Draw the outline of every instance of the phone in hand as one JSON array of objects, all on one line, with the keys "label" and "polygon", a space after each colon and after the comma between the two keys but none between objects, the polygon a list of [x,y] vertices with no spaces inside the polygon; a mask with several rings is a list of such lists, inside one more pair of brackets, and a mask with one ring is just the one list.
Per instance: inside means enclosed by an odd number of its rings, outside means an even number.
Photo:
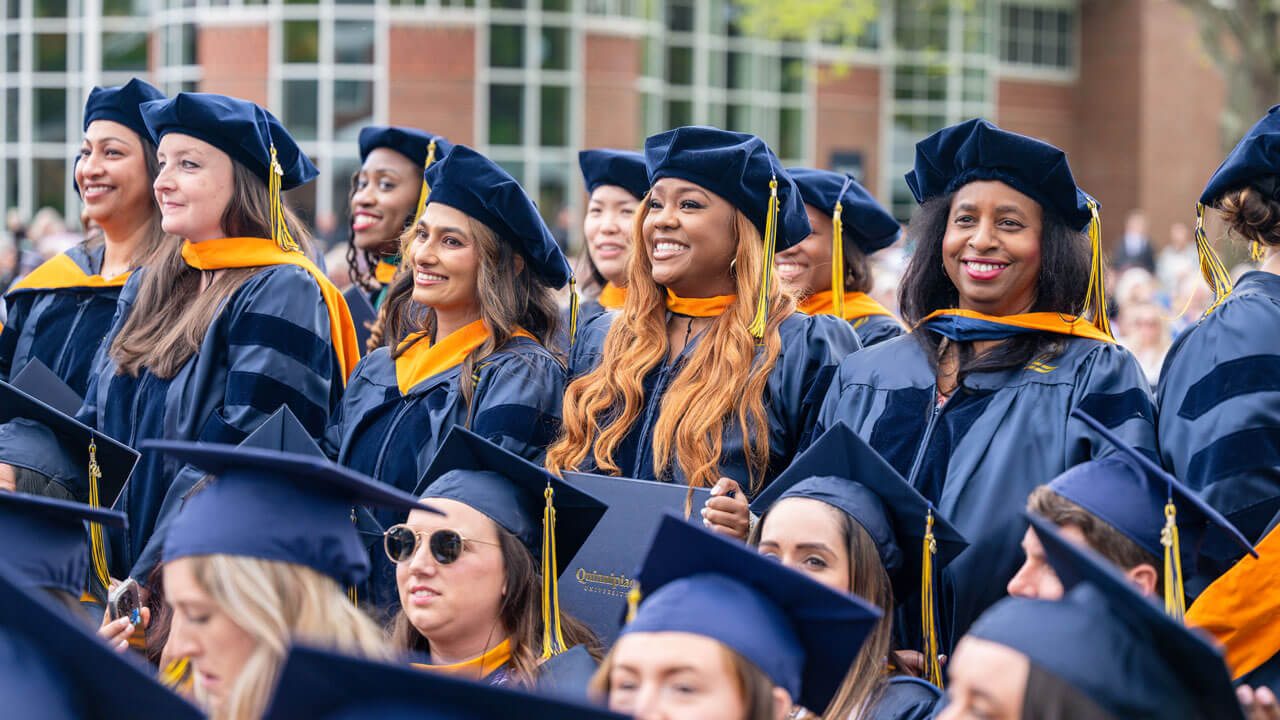
[{"label": "phone in hand", "polygon": [[112,620],[122,617],[128,617],[132,625],[138,625],[141,620],[140,609],[141,611],[140,591],[137,583],[134,579],[128,578],[108,594],[108,609]]}]

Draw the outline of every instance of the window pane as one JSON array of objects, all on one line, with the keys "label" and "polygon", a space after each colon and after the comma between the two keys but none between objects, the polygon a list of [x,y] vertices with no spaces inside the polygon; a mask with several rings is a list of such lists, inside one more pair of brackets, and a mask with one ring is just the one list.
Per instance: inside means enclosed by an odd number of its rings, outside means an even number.
[{"label": "window pane", "polygon": [[751,82],[751,69],[752,57],[749,53],[733,52],[728,52],[726,61],[727,87],[731,89],[749,89]]},{"label": "window pane", "polygon": [[803,140],[804,136],[803,127],[803,112],[797,108],[782,108],[779,113],[779,133],[780,137],[777,151],[778,157],[793,160],[799,160],[804,156]]},{"label": "window pane", "polygon": [[543,86],[541,90],[541,117],[540,130],[542,146],[561,147],[568,144],[568,112],[569,94],[567,88],[556,86]]},{"label": "window pane", "polygon": [[330,174],[331,207],[337,220],[337,230],[334,234],[338,237],[346,237],[350,222],[351,212],[349,200],[352,186],[352,176],[359,171],[360,163],[357,158],[336,158],[333,162],[333,170]]},{"label": "window pane", "polygon": [[781,76],[780,91],[786,93],[800,93],[804,91],[804,82],[805,64],[803,59],[795,57],[783,57],[781,61]]},{"label": "window pane", "polygon": [[337,63],[344,64],[372,64],[374,60],[374,28],[372,22],[354,21],[340,21],[335,23],[335,58]]},{"label": "window pane", "polygon": [[524,67],[524,27],[517,25],[491,25],[490,30],[490,66],[495,67],[509,67],[513,68]]},{"label": "window pane", "polygon": [[285,4],[317,4],[319,0],[285,0]]},{"label": "window pane", "polygon": [[540,168],[539,187],[537,206],[544,221],[552,231],[553,236],[562,250],[568,251],[569,229],[566,223],[566,213],[562,212],[568,204],[568,189],[569,172],[567,166],[560,164],[543,164]]},{"label": "window pane", "polygon": [[667,82],[676,85],[691,85],[693,81],[693,48],[674,46],[668,48],[667,61]]},{"label": "window pane", "polygon": [[104,33],[102,39],[102,49],[103,53],[102,66],[104,70],[135,71],[146,71],[148,66],[147,58],[148,44],[148,34],[144,32],[132,32],[128,33]]},{"label": "window pane", "polygon": [[34,13],[35,17],[63,17],[67,16],[68,5],[66,0],[33,0]]},{"label": "window pane", "polygon": [[555,11],[569,11],[569,0],[542,0],[542,7],[544,10]]},{"label": "window pane", "polygon": [[751,120],[751,107],[747,105],[735,105],[727,106],[725,125],[726,129],[738,132],[749,132],[752,125]]},{"label": "window pane", "polygon": [[67,34],[38,34],[34,35],[35,51],[35,70],[42,72],[65,72],[67,68]]},{"label": "window pane", "polygon": [[692,0],[668,0],[666,10],[667,26],[669,30],[681,32],[693,32],[695,24],[695,14]]},{"label": "window pane", "polygon": [[665,124],[667,128],[673,128],[692,124],[692,104],[688,101],[667,101],[666,123]]},{"label": "window pane", "polygon": [[102,0],[103,14],[109,16],[126,16],[135,15],[144,16],[148,14],[148,10],[147,3],[143,0]]},{"label": "window pane", "polygon": [[5,62],[5,72],[18,72],[20,63],[20,36],[17,34],[7,34],[6,39]]},{"label": "window pane", "polygon": [[489,143],[497,145],[519,145],[523,143],[523,111],[524,89],[523,85],[491,85],[489,93]]},{"label": "window pane", "polygon": [[517,161],[501,160],[495,162],[517,181],[523,185],[524,181],[524,170],[525,166],[523,162]]},{"label": "window pane", "polygon": [[[318,183],[310,182],[282,194],[284,202],[298,213],[304,223],[313,228],[315,227],[316,191]],[[314,164],[316,158],[310,158]]]},{"label": "window pane", "polygon": [[182,31],[183,44],[182,61],[184,65],[197,65],[198,35],[197,25],[192,24],[183,24]]},{"label": "window pane", "polygon": [[7,180],[7,191],[4,204],[6,209],[18,206],[18,191],[19,185],[18,162],[16,159],[9,159],[5,161],[5,169]]},{"label": "window pane", "polygon": [[333,124],[335,139],[355,141],[361,128],[373,123],[373,100],[374,86],[372,81],[334,81],[334,117]]},{"label": "window pane", "polygon": [[285,126],[293,137],[299,140],[315,140],[317,136],[318,116],[317,98],[318,94],[318,80],[286,80],[283,84],[284,106],[282,119]]},{"label": "window pane", "polygon": [[61,142],[66,141],[66,108],[66,91],[61,88],[37,88],[32,91],[35,104],[34,122],[35,126],[35,141],[40,142]]},{"label": "window pane", "polygon": [[570,50],[568,29],[560,27],[543,27],[541,37],[541,68],[546,69],[564,70],[569,68],[569,54]]},{"label": "window pane", "polygon": [[66,161],[61,159],[35,159],[34,166],[36,193],[35,204],[36,208],[51,207],[61,212],[64,210],[65,193],[68,186],[65,175]]},{"label": "window pane", "polygon": [[494,8],[500,8],[519,9],[525,7],[525,0],[490,0],[490,6]]},{"label": "window pane", "polygon": [[18,142],[19,106],[19,88],[10,88],[6,90],[6,128],[5,137],[7,142]]},{"label": "window pane", "polygon": [[305,20],[307,21],[285,21],[283,31],[284,61],[288,63],[318,63],[318,21]]}]

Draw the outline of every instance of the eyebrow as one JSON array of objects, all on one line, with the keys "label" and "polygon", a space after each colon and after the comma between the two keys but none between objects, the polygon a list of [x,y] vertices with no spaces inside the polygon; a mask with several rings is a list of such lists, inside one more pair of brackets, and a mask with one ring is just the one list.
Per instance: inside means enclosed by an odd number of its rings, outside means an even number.
[{"label": "eyebrow", "polygon": [[[376,168],[368,172],[377,175],[392,175],[400,178],[400,173],[399,173],[392,169],[388,168]],[[361,173],[366,172],[362,170]]]},{"label": "eyebrow", "polygon": [[826,543],[817,542],[815,543],[801,543],[796,545],[797,550],[798,549],[819,550],[829,552],[834,552]]}]

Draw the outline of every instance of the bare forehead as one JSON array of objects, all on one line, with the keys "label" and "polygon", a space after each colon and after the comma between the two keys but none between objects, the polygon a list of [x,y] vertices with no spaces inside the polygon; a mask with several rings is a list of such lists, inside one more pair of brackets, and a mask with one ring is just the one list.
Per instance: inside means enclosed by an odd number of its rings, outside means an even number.
[{"label": "bare forehead", "polygon": [[141,146],[141,139],[131,128],[118,122],[104,119],[99,119],[90,123],[84,134],[85,139],[92,143],[111,141],[119,142],[130,146],[137,147]]},{"label": "bare forehead", "polygon": [[162,153],[196,153],[204,155],[210,155],[223,152],[211,144],[198,138],[180,133],[172,132],[163,136],[158,144],[158,151]]},{"label": "bare forehead", "polygon": [[1040,215],[1041,211],[1039,203],[1027,195],[1003,182],[995,180],[984,180],[967,183],[956,191],[952,201],[952,208],[970,207],[975,208],[997,208],[1015,210],[1028,214]]}]

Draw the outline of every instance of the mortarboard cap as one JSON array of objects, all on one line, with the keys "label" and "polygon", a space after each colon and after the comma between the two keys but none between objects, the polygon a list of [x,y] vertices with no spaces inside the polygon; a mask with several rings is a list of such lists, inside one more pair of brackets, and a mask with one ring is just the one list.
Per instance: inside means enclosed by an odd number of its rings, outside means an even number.
[{"label": "mortarboard cap", "polygon": [[[1165,557],[1165,577],[1175,579],[1165,590],[1170,612],[1179,618],[1183,613],[1181,562],[1205,555],[1216,560],[1230,560],[1242,549],[1256,557],[1256,553],[1244,535],[1222,515],[1153,461],[1120,438],[1104,425],[1080,409],[1075,409],[1073,414],[1116,448],[1117,454],[1072,467],[1049,483],[1050,490],[1082,507],[1158,558]],[[1166,533],[1177,540],[1181,557],[1166,555],[1162,539]]]},{"label": "mortarboard cap", "polygon": [[1002,129],[983,119],[973,119],[941,129],[917,143],[914,169],[906,174],[907,183],[918,203],[952,192],[973,181],[992,180],[1003,182],[1056,212],[1074,229],[1083,231],[1089,224],[1093,215],[1089,203],[1097,203],[1077,186],[1063,151],[1045,142]]},{"label": "mortarboard cap", "polygon": [[79,599],[85,590],[90,567],[90,545],[85,523],[94,522],[115,529],[127,528],[127,517],[121,512],[53,498],[12,492],[0,492],[0,547],[5,548],[0,563],[10,569],[12,578],[23,588],[52,588],[62,590]]},{"label": "mortarboard cap", "polygon": [[[360,157],[363,162],[375,148],[386,148],[396,151],[424,169],[429,164],[428,160],[438,160],[445,156],[453,146],[446,138],[416,128],[396,126],[369,126],[361,129],[358,140]],[[434,143],[434,153],[432,147]]]},{"label": "mortarboard cap", "polygon": [[368,553],[352,519],[354,505],[374,505],[402,510],[421,509],[435,511],[406,493],[315,455],[232,445],[167,441],[146,441],[142,447],[174,457],[215,477],[203,489],[190,495],[172,521],[164,542],[165,561],[192,555],[223,554],[251,557],[308,566],[348,587],[359,582],[369,573]]},{"label": "mortarboard cap", "polygon": [[621,187],[638,199],[643,198],[648,191],[650,185],[645,164],[645,156],[639,152],[608,149],[590,149],[580,151],[578,155],[579,165],[587,192],[592,193],[598,187],[605,185]]},{"label": "mortarboard cap", "polygon": [[37,358],[31,358],[10,381],[14,387],[35,397],[63,414],[74,417],[84,403],[80,395]]},{"label": "mortarboard cap", "polygon": [[1270,108],[1264,116],[1246,133],[1211,176],[1198,201],[1205,206],[1215,206],[1227,192],[1251,185],[1269,199],[1280,200],[1280,104]]},{"label": "mortarboard cap", "polygon": [[112,650],[93,633],[81,627],[83,621],[38,599],[5,569],[0,571],[0,655],[0,702],[11,717],[81,720],[104,720],[111,718],[180,720],[202,718],[204,713],[154,680],[154,669]]},{"label": "mortarboard cap", "polygon": [[865,253],[869,254],[890,246],[896,241],[901,231],[898,221],[849,175],[825,170],[805,168],[792,168],[787,171],[798,188],[803,201],[827,214],[833,214],[838,202],[841,207],[842,236],[854,238],[855,244]]},{"label": "mortarboard cap", "polygon": [[1069,593],[1059,602],[1010,597],[996,604],[975,623],[969,635],[1007,646],[1027,656],[1031,662],[1081,691],[1115,716],[1135,720],[1200,720],[1207,718],[1238,720],[1243,717],[1221,654],[1207,642],[1142,596],[1114,566],[1091,550],[1066,541],[1046,519],[1027,514],[1045,550],[1047,558]]},{"label": "mortarboard cap", "polygon": [[695,634],[718,641],[755,665],[799,704],[810,709],[825,709],[838,689],[867,636],[882,613],[855,596],[833,590],[739,543],[716,535],[669,514],[662,521],[636,578],[645,596],[630,622],[622,629],[622,637],[634,633],[679,632]]},{"label": "mortarboard cap", "polygon": [[152,139],[140,108],[143,103],[166,98],[164,94],[153,86],[137,78],[134,78],[124,85],[111,87],[94,87],[87,99],[84,110],[83,130],[87,131],[91,123],[96,120],[106,120],[120,123],[135,132],[142,139],[151,143]]},{"label": "mortarboard cap", "polygon": [[[577,619],[586,623],[607,647],[619,633],[634,570],[641,564],[646,549],[636,539],[652,537],[662,519],[669,511],[682,513],[687,499],[691,508],[701,508],[710,497],[710,488],[692,488],[672,483],[566,471],[563,475],[563,482],[597,498],[607,505],[604,515],[578,551],[564,567],[560,579],[562,606]],[[695,512],[690,522],[701,522],[701,517]]]},{"label": "mortarboard cap", "polygon": [[569,282],[571,274],[569,264],[534,204],[516,180],[491,160],[466,146],[456,144],[446,157],[426,169],[424,181],[431,189],[427,204],[437,202],[460,211],[480,222],[495,232],[501,241],[508,243],[523,256],[531,269],[549,286],[559,289]]},{"label": "mortarboard cap", "polygon": [[[558,558],[573,558],[605,513],[606,506],[595,498],[562,481],[542,468],[461,426],[455,426],[445,438],[419,484],[421,499],[452,499],[472,507],[518,538],[542,562],[544,587],[543,600],[559,625]],[[563,650],[549,645],[543,648],[546,655]],[[547,639],[560,637],[558,626]]]},{"label": "mortarboard cap", "polygon": [[264,720],[282,720],[305,717],[320,720],[387,720],[410,717],[428,720],[486,720],[490,718],[520,717],[530,720],[624,720],[621,716],[600,708],[528,693],[509,688],[486,685],[419,670],[402,664],[392,665],[295,645],[286,658]]}]

